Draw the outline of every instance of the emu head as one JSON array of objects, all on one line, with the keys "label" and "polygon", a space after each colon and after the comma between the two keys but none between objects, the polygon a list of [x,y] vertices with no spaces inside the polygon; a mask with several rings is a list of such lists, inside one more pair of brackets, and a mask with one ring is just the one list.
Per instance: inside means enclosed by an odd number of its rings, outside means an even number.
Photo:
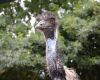
[{"label": "emu head", "polygon": [[44,12],[43,12],[39,15],[36,17],[36,24],[35,28],[41,30],[43,32],[48,31],[46,32],[50,31],[54,31],[57,27],[57,18],[53,13],[46,11]]}]

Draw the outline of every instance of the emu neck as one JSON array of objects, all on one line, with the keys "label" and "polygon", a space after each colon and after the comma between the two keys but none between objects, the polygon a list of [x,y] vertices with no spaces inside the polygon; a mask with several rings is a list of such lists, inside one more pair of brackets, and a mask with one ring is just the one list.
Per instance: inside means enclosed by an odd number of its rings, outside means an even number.
[{"label": "emu neck", "polygon": [[50,34],[49,31],[45,34],[46,33],[44,33],[46,40],[46,56],[47,66],[49,73],[50,76],[52,80],[66,80],[65,77],[65,73],[63,68],[63,64],[61,56],[59,52],[58,46],[57,35],[57,30],[52,31]]},{"label": "emu neck", "polygon": [[57,45],[58,45],[57,42],[57,36],[58,38],[57,34],[57,30],[51,30],[53,31],[49,31],[45,34],[46,40],[46,53],[50,53],[48,54],[52,53],[56,53]]},{"label": "emu neck", "polygon": [[44,33],[46,40],[49,39],[55,39],[56,37],[56,40],[58,36],[57,35],[57,29],[55,30],[50,29],[46,29],[45,31],[44,29]]}]

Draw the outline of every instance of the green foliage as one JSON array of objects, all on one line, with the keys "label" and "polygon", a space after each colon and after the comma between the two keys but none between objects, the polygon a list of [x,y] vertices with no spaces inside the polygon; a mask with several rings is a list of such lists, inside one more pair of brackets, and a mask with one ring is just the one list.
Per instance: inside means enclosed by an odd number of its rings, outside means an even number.
[{"label": "green foliage", "polygon": [[88,2],[84,4],[82,3],[81,5],[79,4],[76,5],[75,9],[71,11],[70,9],[70,11],[65,13],[66,14],[64,18],[61,19],[61,26],[62,26],[60,30],[61,30],[62,36],[64,36],[67,49],[66,48],[67,52],[68,56],[69,56],[69,60],[74,60],[77,64],[78,68],[89,68],[93,66],[91,65],[99,65],[99,60],[100,62],[99,58],[100,58],[99,54],[100,52],[99,47],[100,49],[100,43],[98,42],[100,39],[100,29],[99,31],[100,27],[100,17],[99,19],[100,14],[99,9],[100,11],[100,6],[97,2],[93,2],[89,1]]}]

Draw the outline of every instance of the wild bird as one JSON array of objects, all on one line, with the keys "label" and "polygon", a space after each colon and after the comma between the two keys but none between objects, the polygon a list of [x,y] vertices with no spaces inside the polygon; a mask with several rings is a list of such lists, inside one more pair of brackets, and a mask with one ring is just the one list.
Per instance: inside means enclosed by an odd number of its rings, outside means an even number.
[{"label": "wild bird", "polygon": [[44,36],[45,36],[46,48],[46,54],[47,68],[49,73],[49,77],[50,76],[52,80],[79,80],[79,76],[77,74],[74,70],[75,69],[68,68],[65,66],[64,65],[61,55],[59,51],[58,44],[58,39],[57,41],[58,35],[58,29],[59,27],[58,20],[57,16],[53,14],[54,13],[47,11],[45,11],[43,12],[36,17],[36,24],[35,28],[41,30],[39,31],[43,32]]}]

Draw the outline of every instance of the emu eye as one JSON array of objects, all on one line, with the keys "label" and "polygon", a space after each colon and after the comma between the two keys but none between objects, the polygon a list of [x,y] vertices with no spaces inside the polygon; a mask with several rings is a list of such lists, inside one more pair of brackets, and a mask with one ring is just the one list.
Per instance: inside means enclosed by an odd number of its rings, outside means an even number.
[{"label": "emu eye", "polygon": [[55,18],[51,18],[49,19],[50,23],[54,23],[55,22]]}]

